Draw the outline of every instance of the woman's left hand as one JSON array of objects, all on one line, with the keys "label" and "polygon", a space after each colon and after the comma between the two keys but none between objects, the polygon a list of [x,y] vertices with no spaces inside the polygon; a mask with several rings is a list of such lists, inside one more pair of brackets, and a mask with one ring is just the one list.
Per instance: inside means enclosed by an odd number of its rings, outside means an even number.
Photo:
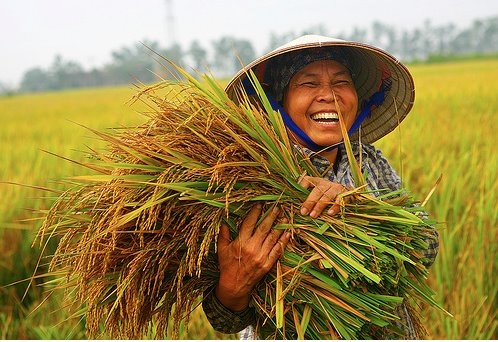
[{"label": "woman's left hand", "polygon": [[345,186],[339,183],[337,183],[318,177],[304,176],[299,182],[299,184],[307,189],[313,186],[313,188],[307,198],[303,203],[301,207],[301,215],[308,215],[313,218],[317,218],[325,209],[328,206],[332,205],[326,213],[330,215],[336,215],[340,210],[340,197],[339,195],[347,190]]}]

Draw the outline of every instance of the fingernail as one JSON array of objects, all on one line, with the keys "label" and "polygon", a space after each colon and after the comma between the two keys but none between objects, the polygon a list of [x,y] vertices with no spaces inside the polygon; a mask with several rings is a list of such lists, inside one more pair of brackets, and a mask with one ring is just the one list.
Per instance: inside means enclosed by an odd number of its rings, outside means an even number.
[{"label": "fingernail", "polygon": [[318,217],[318,215],[317,211],[313,210],[310,214],[310,217],[314,218]]},{"label": "fingernail", "polygon": [[306,215],[310,212],[309,211],[306,207],[302,207],[300,212],[301,212],[302,215]]}]

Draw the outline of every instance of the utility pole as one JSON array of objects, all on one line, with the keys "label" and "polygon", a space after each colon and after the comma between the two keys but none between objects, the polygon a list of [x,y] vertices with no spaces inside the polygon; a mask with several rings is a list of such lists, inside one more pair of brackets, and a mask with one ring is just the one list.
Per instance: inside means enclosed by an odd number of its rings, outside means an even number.
[{"label": "utility pole", "polygon": [[170,46],[174,44],[176,42],[175,31],[174,27],[175,27],[174,21],[175,21],[173,13],[173,7],[172,0],[165,0],[166,2],[166,13],[167,33],[168,45]]},{"label": "utility pole", "polygon": [[[168,51],[168,49],[172,48],[176,42],[174,17],[173,12],[173,0],[165,0],[166,10],[166,35],[164,39],[166,40],[165,49],[162,53],[162,57],[168,58],[170,56],[164,55],[164,51]],[[159,82],[163,80],[171,77],[170,71],[169,71],[162,66],[161,63],[155,63],[154,72],[157,81]]]}]

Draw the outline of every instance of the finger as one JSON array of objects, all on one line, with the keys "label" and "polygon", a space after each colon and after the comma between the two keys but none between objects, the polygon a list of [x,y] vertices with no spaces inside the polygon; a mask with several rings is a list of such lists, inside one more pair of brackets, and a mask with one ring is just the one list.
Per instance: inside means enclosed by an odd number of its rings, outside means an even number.
[{"label": "finger", "polygon": [[312,186],[314,186],[313,182],[312,181],[313,177],[307,176],[303,176],[299,178],[298,183],[300,185],[306,189],[307,189]]},{"label": "finger", "polygon": [[260,217],[263,207],[261,203],[256,203],[258,204],[253,205],[247,214],[242,223],[240,227],[239,234],[241,240],[244,241],[248,239],[252,236],[254,231],[257,224],[258,218]]},{"label": "finger", "polygon": [[231,240],[229,228],[226,224],[222,223],[220,227],[219,235],[218,240],[218,250],[225,248],[231,243]]},{"label": "finger", "polygon": [[284,254],[285,249],[287,246],[289,242],[291,237],[291,233],[287,231],[282,234],[274,245],[271,251],[268,256],[268,262],[273,266],[277,260],[281,258]]},{"label": "finger", "polygon": [[[261,250],[266,250],[269,251],[265,253],[269,254],[277,242],[283,243],[282,242],[282,241],[286,242],[286,234],[290,233],[284,229],[279,229],[274,226],[273,224],[273,228],[271,230],[267,235],[261,246]],[[282,218],[278,217],[278,223],[285,224],[286,224],[290,221],[286,218]]]},{"label": "finger", "polygon": [[316,186],[310,193],[306,199],[303,203],[301,207],[301,214],[306,215],[311,214],[320,200],[322,203],[318,207],[324,206],[324,207],[331,203],[333,198],[333,194],[329,195],[327,193],[328,189],[325,190]]},{"label": "finger", "polygon": [[313,218],[318,218],[325,209],[327,207],[333,203],[330,199],[329,197],[323,196],[315,204],[311,210],[309,216]]},{"label": "finger", "polygon": [[339,200],[336,200],[332,206],[331,206],[327,212],[327,214],[333,216],[339,213],[340,212],[341,204]]},{"label": "finger", "polygon": [[344,206],[344,204],[350,202],[351,200],[350,196],[338,196],[335,201],[334,203],[328,211],[327,213],[332,216],[335,215],[340,212],[342,206]]},{"label": "finger", "polygon": [[272,229],[265,237],[261,247],[262,250],[266,250],[270,251],[284,233],[285,231],[281,229]]},{"label": "finger", "polygon": [[270,209],[259,225],[254,235],[259,235],[262,239],[266,238],[274,223],[280,215],[281,211],[279,207],[275,205],[272,209]]},{"label": "finger", "polygon": [[333,212],[335,213],[339,212],[340,206],[342,202],[342,198],[340,195],[345,191],[345,187],[338,183],[331,183],[331,186],[324,194],[315,205],[313,209],[312,209],[310,213],[310,217],[317,218],[325,209],[327,207],[332,204]]}]

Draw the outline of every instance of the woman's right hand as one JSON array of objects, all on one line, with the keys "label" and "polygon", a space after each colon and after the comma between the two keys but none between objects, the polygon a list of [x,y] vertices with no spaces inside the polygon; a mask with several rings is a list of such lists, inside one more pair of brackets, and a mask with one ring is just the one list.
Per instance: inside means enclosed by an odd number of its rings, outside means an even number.
[{"label": "woman's right hand", "polygon": [[240,227],[238,235],[232,242],[228,226],[222,224],[218,241],[218,259],[220,270],[220,277],[216,289],[216,296],[223,305],[234,312],[241,311],[248,307],[253,289],[283,254],[285,248],[291,237],[290,232],[271,228],[277,220],[283,223],[287,221],[279,215],[279,207],[274,207],[258,226],[258,220],[262,212],[262,204],[256,204],[250,210]]}]

